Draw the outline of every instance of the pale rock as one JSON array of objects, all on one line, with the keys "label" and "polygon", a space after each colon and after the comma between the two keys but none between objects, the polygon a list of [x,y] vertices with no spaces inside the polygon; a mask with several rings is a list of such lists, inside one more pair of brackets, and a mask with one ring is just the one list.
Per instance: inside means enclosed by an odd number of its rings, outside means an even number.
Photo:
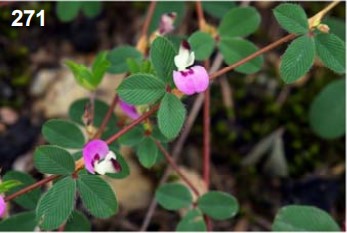
[{"label": "pale rock", "polygon": [[126,147],[122,147],[121,152],[128,164],[130,171],[130,175],[124,179],[113,179],[104,175],[103,177],[110,185],[114,191],[117,197],[118,202],[125,211],[131,211],[148,207],[149,204],[153,196],[153,184],[149,178],[143,175],[140,167],[131,154],[133,153]]}]

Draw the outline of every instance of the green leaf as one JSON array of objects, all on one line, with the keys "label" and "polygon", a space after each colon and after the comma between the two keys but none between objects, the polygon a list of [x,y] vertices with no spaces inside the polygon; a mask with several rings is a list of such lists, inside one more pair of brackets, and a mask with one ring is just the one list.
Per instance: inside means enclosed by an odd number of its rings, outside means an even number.
[{"label": "green leaf", "polygon": [[0,193],[8,192],[9,191],[22,184],[19,180],[11,179],[7,179],[9,180],[3,180],[0,185]]},{"label": "green leaf", "polygon": [[155,139],[161,142],[166,143],[170,141],[167,137],[165,137],[157,126],[154,126],[152,130],[152,132],[151,136]]},{"label": "green leaf", "polygon": [[150,53],[151,63],[152,61],[153,66],[157,73],[157,76],[166,83],[172,83],[173,77],[173,70],[175,69],[174,58],[177,52],[176,52],[174,47],[170,41],[164,37],[158,36],[153,42],[151,46]]},{"label": "green leaf", "polygon": [[134,146],[138,144],[143,140],[144,136],[144,131],[143,126],[139,126],[137,127],[136,127],[126,133],[118,139],[119,143],[123,145],[130,146]]},{"label": "green leaf", "polygon": [[315,55],[315,47],[313,38],[306,36],[301,36],[293,41],[288,47],[285,52],[282,58],[280,66],[280,72],[282,80],[287,83],[291,83],[295,81],[304,75],[310,69],[313,64]]},{"label": "green leaf", "polygon": [[49,143],[57,145],[62,147],[69,148],[78,149],[83,147],[85,142],[85,138],[79,127],[74,123],[70,121],[63,120],[57,119],[53,119],[46,122],[45,123],[42,128],[42,133],[44,137]]},{"label": "green leaf", "polygon": [[82,232],[91,231],[91,223],[87,218],[85,215],[78,211],[73,211],[65,226],[64,231],[75,231]]},{"label": "green leaf", "polygon": [[75,19],[77,16],[81,7],[81,2],[64,2],[58,1],[56,7],[56,11],[58,19],[63,22],[69,22]]},{"label": "green leaf", "polygon": [[[26,187],[35,183],[36,183],[36,180],[34,179],[29,175],[25,173],[17,171],[9,171],[3,176],[3,180],[5,181],[9,180],[13,180],[13,179],[18,181],[22,183],[9,191],[5,193],[8,195],[10,195]],[[29,192],[20,196],[16,197],[13,201],[26,209],[35,209],[41,193],[39,188],[36,188]]]},{"label": "green leaf", "polygon": [[201,210],[204,213],[214,219],[219,220],[223,220],[234,217],[237,213],[239,210],[239,206],[237,200],[231,195],[230,194],[218,191],[211,191],[207,193],[206,193],[198,199],[198,206]]},{"label": "green leaf", "polygon": [[256,31],[259,26],[261,19],[260,15],[254,7],[237,7],[239,8],[234,8],[229,11],[223,18],[218,28],[218,31],[221,38],[230,37],[245,37],[251,34]]},{"label": "green leaf", "polygon": [[176,231],[205,231],[207,230],[202,213],[201,212],[199,209],[190,209],[186,214],[180,221],[177,226]]},{"label": "green leaf", "polygon": [[202,1],[202,7],[205,12],[219,19],[222,19],[228,11],[236,6],[235,2],[227,1],[229,2],[223,1],[212,1],[210,2],[206,1]]},{"label": "green leaf", "polygon": [[5,232],[13,231],[17,231],[15,232],[22,231],[31,231],[33,232],[36,226],[35,214],[34,210],[29,212],[24,212],[17,214],[13,215],[10,217],[1,221],[0,222],[0,231],[7,231]]},{"label": "green leaf", "polygon": [[130,171],[129,167],[124,158],[120,153],[112,149],[112,151],[114,151],[117,156],[117,160],[121,167],[121,171],[117,173],[106,173],[106,175],[112,178],[117,179],[123,179],[127,177],[130,173]]},{"label": "green leaf", "polygon": [[78,64],[72,61],[68,61],[70,60],[64,62],[73,73],[75,79],[78,84],[82,87],[88,90],[95,90],[97,86],[94,85],[93,79],[93,75],[91,71],[85,66],[81,64]]},{"label": "green leaf", "polygon": [[215,42],[214,40],[208,33],[197,31],[190,36],[188,40],[189,44],[191,45],[192,51],[194,51],[196,60],[203,60],[208,59],[211,55],[214,49]]},{"label": "green leaf", "polygon": [[[110,66],[111,64],[107,59],[108,52],[100,52],[95,59],[93,64],[92,67],[93,79],[91,80],[93,85],[93,86],[97,87],[100,83],[101,82],[104,75]],[[91,3],[93,3],[92,1]]]},{"label": "green leaf", "polygon": [[300,34],[304,34],[308,32],[309,28],[307,16],[305,12],[301,6],[297,4],[288,3],[284,3],[277,6],[274,10],[274,14],[276,19],[281,26],[283,28],[289,32],[292,33]]},{"label": "green leaf", "polygon": [[158,155],[158,149],[156,145],[153,140],[149,137],[146,137],[140,144],[138,147],[137,151],[137,155],[141,164],[145,167],[148,168],[152,167],[155,163],[157,159]]},{"label": "green leaf", "polygon": [[134,74],[122,81],[117,90],[120,98],[129,104],[135,105],[139,105],[153,103],[162,97],[165,93],[165,84],[160,80],[153,75],[141,74]]},{"label": "green leaf", "polygon": [[34,156],[34,160],[35,166],[39,171],[43,173],[54,174],[64,175],[73,174],[75,167],[75,163],[73,158],[68,151],[56,146],[45,145],[38,147],[35,151]]},{"label": "green leaf", "polygon": [[184,106],[180,100],[174,95],[170,93],[166,93],[164,97],[161,102],[160,107],[158,111],[157,118],[158,116],[158,124],[159,128],[163,134],[163,135],[169,139],[172,139],[176,137],[179,133],[182,127],[185,120],[186,114],[186,110]]},{"label": "green leaf", "polygon": [[345,50],[346,52],[345,43],[340,38],[333,34],[320,34],[316,36],[315,37],[315,41],[317,54],[325,66],[334,71],[338,73],[344,73],[345,71],[345,62],[346,64],[345,55]]},{"label": "green leaf", "polygon": [[[85,99],[81,99],[77,100],[71,104],[68,113],[70,119],[81,125],[84,125],[83,121],[83,117],[85,106],[90,102],[88,98],[83,98]],[[98,99],[95,99],[94,104],[94,120],[93,125],[97,127],[100,127],[105,116],[108,111],[109,107],[109,105],[102,101]],[[117,120],[115,115],[114,112],[113,112],[107,125],[106,130],[109,128],[116,128],[116,126]]]},{"label": "green leaf", "polygon": [[289,205],[291,206],[286,206],[280,209],[275,218],[272,228],[273,231],[307,231],[305,232],[312,231],[341,231],[337,224],[328,213],[315,207],[294,205]]},{"label": "green leaf", "polygon": [[345,41],[346,29],[346,27],[345,20],[344,20],[337,18],[329,16],[329,17],[324,18],[323,23],[328,25],[330,29],[330,33],[337,35],[341,40]]},{"label": "green leaf", "polygon": [[36,211],[36,218],[39,224],[40,228],[47,230],[52,230],[57,228],[67,220],[71,213],[74,207],[75,199],[76,187],[76,183],[74,179],[70,176],[56,182],[51,189],[48,190],[41,198],[37,206]]},{"label": "green leaf", "polygon": [[310,124],[314,132],[321,137],[327,139],[332,139],[340,137],[345,134],[345,106],[346,102],[345,95],[345,79],[341,79],[332,82],[323,89],[317,96],[312,103],[310,107],[309,114],[309,118]]},{"label": "green leaf", "polygon": [[90,18],[93,18],[100,14],[102,10],[102,3],[100,2],[91,2],[87,1],[89,2],[83,2],[81,8],[85,15]]},{"label": "green leaf", "polygon": [[170,210],[177,210],[182,208],[189,207],[192,203],[192,196],[188,188],[185,186],[181,184],[175,183],[168,183],[170,184],[165,184],[161,186],[156,190],[155,197],[159,204],[164,208]]},{"label": "green leaf", "polygon": [[[246,40],[239,38],[223,38],[219,44],[219,48],[224,58],[226,63],[229,65],[233,64],[250,55],[257,51],[258,49],[254,44]],[[254,73],[260,70],[263,64],[263,56],[259,56],[236,68],[235,70],[241,73],[249,74]]]},{"label": "green leaf", "polygon": [[174,24],[175,28],[178,28],[184,18],[186,9],[185,2],[181,2],[177,1],[178,2],[170,1],[158,1],[156,4],[155,10],[151,21],[149,27],[149,33],[153,32],[158,28],[162,14],[170,13],[175,11],[177,15]]},{"label": "green leaf", "polygon": [[96,217],[101,218],[106,218],[110,217],[116,213],[118,209],[118,204],[114,193],[110,186],[102,179],[100,177],[93,175],[88,175],[90,174],[84,175],[83,174],[78,176],[77,185],[84,206],[88,209],[90,213]]},{"label": "green leaf", "polygon": [[117,74],[124,73],[128,72],[129,70],[127,62],[128,59],[131,58],[139,62],[143,57],[141,53],[135,48],[131,46],[127,45],[125,46],[121,46],[113,49],[109,52],[107,57],[111,64],[111,65],[108,70],[109,73]]}]

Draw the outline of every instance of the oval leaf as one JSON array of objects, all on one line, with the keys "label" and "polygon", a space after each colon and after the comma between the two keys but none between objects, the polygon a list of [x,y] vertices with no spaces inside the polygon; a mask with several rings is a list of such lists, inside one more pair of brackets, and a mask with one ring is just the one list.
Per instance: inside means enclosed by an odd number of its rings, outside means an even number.
[{"label": "oval leaf", "polygon": [[22,231],[29,231],[33,232],[34,231],[36,226],[35,211],[31,211],[29,212],[25,212],[13,215],[10,217],[1,221],[0,222],[0,231],[6,231],[4,232],[15,231],[15,232]]},{"label": "oval leaf", "polygon": [[307,72],[308,72],[312,65],[313,65],[315,54],[314,39],[308,36],[301,36],[293,41],[288,47],[285,52],[282,58],[280,66],[280,72],[282,80],[287,83],[291,83],[295,81],[301,77]]},{"label": "oval leaf", "polygon": [[237,213],[239,209],[239,206],[237,201],[233,196],[223,192],[215,191],[211,191],[201,196],[198,200],[198,206],[201,210],[204,213],[214,219],[219,220],[223,220],[234,217]]},{"label": "oval leaf", "polygon": [[67,175],[73,173],[75,169],[75,163],[73,158],[70,153],[63,149],[55,146],[41,146],[36,149],[34,156],[34,160],[35,166],[40,172],[44,173],[53,174]]},{"label": "oval leaf", "polygon": [[315,39],[317,54],[325,66],[334,71],[338,73],[344,73],[345,71],[345,62],[346,64],[345,55],[345,44],[340,38],[333,34],[320,34],[315,37]]},{"label": "oval leaf", "polygon": [[207,230],[202,213],[201,212],[199,209],[192,209],[191,211],[190,209],[177,225],[176,231],[191,231],[189,232],[196,231],[201,231],[199,232],[205,231]]},{"label": "oval leaf", "polygon": [[142,126],[137,126],[139,127],[136,127],[126,133],[118,139],[119,143],[123,145],[132,146],[138,145],[143,139],[144,137],[144,130]]},{"label": "oval leaf", "polygon": [[184,106],[178,98],[174,95],[170,93],[166,93],[166,94],[162,100],[158,112],[157,117],[158,115],[158,125],[160,130],[163,134],[165,136],[169,139],[172,139],[176,137],[180,131],[182,127],[185,120],[186,114],[186,110]]},{"label": "oval leaf", "polygon": [[58,1],[56,7],[56,12],[58,17],[60,21],[65,22],[69,22],[75,19],[81,7],[81,2],[64,2]]},{"label": "oval leaf", "polygon": [[91,223],[85,215],[78,211],[73,211],[65,226],[64,231],[76,231],[80,232],[85,231],[83,232],[90,231],[91,231]]},{"label": "oval leaf", "polygon": [[192,51],[194,51],[196,60],[204,60],[209,58],[212,53],[214,49],[215,42],[214,40],[208,33],[197,31],[190,36],[188,40],[189,44],[191,45]]},{"label": "oval leaf", "polygon": [[117,212],[118,208],[118,204],[114,193],[110,186],[102,179],[98,176],[86,174],[86,175],[81,174],[78,178],[77,183],[78,190],[80,194],[82,201],[84,205],[89,211],[93,216],[100,218],[107,218],[113,215]]},{"label": "oval leaf", "polygon": [[165,83],[160,80],[153,75],[141,74],[134,74],[123,80],[117,90],[120,98],[129,104],[135,105],[139,105],[152,103],[156,101],[162,97],[165,93]]},{"label": "oval leaf", "polygon": [[216,1],[210,2],[206,1],[202,1],[202,7],[205,12],[219,19],[223,18],[228,12],[230,9],[235,7],[236,5],[236,3],[231,1]]},{"label": "oval leaf", "polygon": [[326,212],[315,207],[305,206],[291,205],[281,208],[281,209],[276,216],[274,222],[272,226],[272,231],[340,231],[339,227],[329,214],[326,213]]},{"label": "oval leaf", "polygon": [[345,134],[345,101],[346,103],[345,94],[345,80],[341,79],[333,82],[326,86],[318,95],[314,100],[310,108],[309,117],[310,124],[315,133],[319,135],[320,137],[328,139],[332,139],[337,138]]},{"label": "oval leaf", "polygon": [[[252,43],[246,40],[238,38],[223,38],[219,44],[219,48],[224,58],[226,63],[229,65],[233,64],[250,55],[259,49]],[[236,68],[235,70],[241,73],[250,74],[259,71],[263,63],[263,56],[259,56]]]},{"label": "oval leaf", "polygon": [[192,203],[192,197],[191,193],[187,187],[181,184],[175,183],[171,183],[169,184],[165,184],[161,186],[156,190],[155,197],[159,204],[164,208],[170,210],[177,210],[181,208],[189,207]]},{"label": "oval leaf", "polygon": [[172,43],[167,39],[163,37],[159,36],[153,41],[153,42],[151,46],[150,53],[150,55],[151,61],[158,77],[166,83],[170,83],[171,85],[173,78],[173,70],[175,69],[174,58],[176,54],[175,48],[174,47]]},{"label": "oval leaf", "polygon": [[138,147],[137,151],[137,155],[141,164],[145,167],[148,168],[152,167],[156,162],[158,155],[158,149],[156,145],[152,139],[148,137],[146,137],[140,144]]},{"label": "oval leaf", "polygon": [[245,37],[256,31],[260,24],[261,18],[257,10],[253,7],[237,7],[239,8],[234,8],[229,11],[223,18],[218,29],[219,34],[221,38],[230,37]]},{"label": "oval leaf", "polygon": [[135,61],[140,61],[143,57],[141,53],[135,48],[131,46],[125,45],[127,46],[123,46],[115,48],[109,52],[107,56],[108,60],[111,64],[110,68],[108,70],[109,73],[117,74],[124,73],[129,71],[127,63],[127,59],[135,59]]},{"label": "oval leaf", "polygon": [[305,12],[301,6],[296,4],[287,3],[283,3],[278,6],[274,9],[274,14],[276,19],[281,26],[286,30],[291,33],[303,34],[308,32],[309,28],[307,16]]},{"label": "oval leaf", "polygon": [[76,183],[74,179],[70,176],[56,182],[51,189],[48,190],[41,198],[38,204],[36,211],[36,217],[40,227],[45,230],[52,230],[57,228],[67,220],[71,213],[74,207],[76,188]]},{"label": "oval leaf", "polygon": [[[10,180],[16,180],[20,182],[22,184],[20,184],[9,191],[5,193],[8,195],[10,195],[26,187],[35,183],[36,183],[36,180],[29,175],[25,173],[17,171],[9,171],[3,176],[3,180],[5,181]],[[12,200],[15,202],[19,205],[27,209],[35,209],[41,193],[39,188],[36,188],[25,194],[19,196]]]},{"label": "oval leaf", "polygon": [[93,18],[100,14],[102,10],[102,3],[100,2],[95,1],[93,2],[89,1],[87,2],[83,2],[81,8],[85,15],[90,18]]},{"label": "oval leaf", "polygon": [[74,123],[70,121],[54,119],[48,121],[44,124],[42,129],[42,133],[44,137],[49,143],[57,145],[62,147],[78,149],[83,147],[85,142],[85,138],[79,127]]}]

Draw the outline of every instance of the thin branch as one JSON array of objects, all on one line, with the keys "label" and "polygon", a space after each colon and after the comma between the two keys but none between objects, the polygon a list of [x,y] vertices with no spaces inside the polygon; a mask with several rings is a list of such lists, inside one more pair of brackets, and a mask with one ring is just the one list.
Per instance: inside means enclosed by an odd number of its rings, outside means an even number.
[{"label": "thin branch", "polygon": [[116,94],[114,97],[112,102],[108,109],[108,110],[98,130],[94,136],[93,138],[96,139],[96,138],[100,138],[105,129],[105,128],[109,121],[115,108],[117,103],[119,99],[118,95]]},{"label": "thin branch", "polygon": [[209,187],[210,181],[210,89],[208,88],[204,93],[204,99],[203,120],[203,178],[208,191]]},{"label": "thin branch", "polygon": [[156,105],[153,107],[148,111],[140,117],[133,121],[128,125],[123,128],[115,134],[106,140],[104,141],[108,144],[109,144],[116,140],[124,134],[131,130],[133,128],[140,123],[148,118],[155,112],[159,109],[159,105]]},{"label": "thin branch", "polygon": [[156,1],[151,1],[149,6],[148,9],[147,15],[142,28],[141,37],[147,37],[147,33],[148,33],[149,26],[153,17],[153,16],[155,9],[156,5]]},{"label": "thin branch", "polygon": [[197,0],[195,5],[196,7],[196,11],[197,13],[199,26],[200,30],[202,30],[205,24],[205,22],[206,22],[204,17],[202,5],[200,0]]},{"label": "thin branch", "polygon": [[197,196],[200,196],[199,192],[192,182],[182,173],[177,165],[170,154],[168,152],[161,144],[159,141],[155,140],[155,143],[159,149],[163,154],[167,161],[170,165],[175,171],[182,179],[191,189]]},{"label": "thin branch", "polygon": [[34,189],[39,187],[61,176],[57,175],[51,175],[39,181],[38,182],[28,186],[4,198],[5,202],[11,201],[13,199],[19,196],[27,193],[33,190]]},{"label": "thin branch", "polygon": [[279,46],[280,45],[285,43],[294,39],[298,35],[292,34],[290,34],[278,40],[252,54],[241,60],[231,65],[221,69],[218,71],[210,75],[210,79],[214,79],[238,67],[244,64],[260,55],[269,51]]}]

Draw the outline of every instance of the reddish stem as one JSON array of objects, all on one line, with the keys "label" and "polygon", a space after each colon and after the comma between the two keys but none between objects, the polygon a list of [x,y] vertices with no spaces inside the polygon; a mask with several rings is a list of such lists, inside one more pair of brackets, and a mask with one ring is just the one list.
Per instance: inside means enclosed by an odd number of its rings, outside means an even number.
[{"label": "reddish stem", "polygon": [[119,99],[118,95],[116,94],[105,116],[101,124],[101,125],[96,133],[93,138],[96,139],[96,138],[100,138],[105,129],[105,128],[109,121],[115,108],[117,103]]},{"label": "reddish stem", "polygon": [[282,44],[291,40],[292,40],[298,36],[294,34],[290,34],[274,42],[252,54],[233,64],[217,71],[218,72],[213,73],[210,75],[210,79],[214,79],[244,64],[262,54],[269,51]]},{"label": "reddish stem", "polygon": [[141,36],[146,36],[149,28],[149,26],[153,17],[154,12],[156,5],[156,1],[151,1],[149,6],[147,15],[144,23],[142,29]]},{"label": "reddish stem", "polygon": [[115,134],[109,138],[105,141],[108,145],[109,144],[116,140],[124,134],[149,117],[155,112],[159,109],[159,105],[156,105],[153,107],[148,111],[140,117],[133,121],[128,125],[123,128]]},{"label": "reddish stem", "polygon": [[19,196],[29,192],[36,188],[37,188],[61,176],[57,175],[51,175],[39,181],[38,182],[28,186],[4,198],[5,202],[11,201],[13,199]]},{"label": "reddish stem", "polygon": [[191,181],[182,173],[177,165],[165,148],[163,147],[159,141],[155,140],[155,143],[159,149],[163,154],[170,165],[182,179],[191,189],[197,196],[201,196],[200,195],[197,189]]},{"label": "reddish stem", "polygon": [[204,93],[204,99],[203,120],[203,178],[208,191],[209,188],[210,180],[210,92],[209,87]]},{"label": "reddish stem", "polygon": [[199,26],[200,29],[201,31],[205,23],[205,21],[202,5],[200,0],[197,0],[195,6],[196,6],[196,10],[199,24]]}]

